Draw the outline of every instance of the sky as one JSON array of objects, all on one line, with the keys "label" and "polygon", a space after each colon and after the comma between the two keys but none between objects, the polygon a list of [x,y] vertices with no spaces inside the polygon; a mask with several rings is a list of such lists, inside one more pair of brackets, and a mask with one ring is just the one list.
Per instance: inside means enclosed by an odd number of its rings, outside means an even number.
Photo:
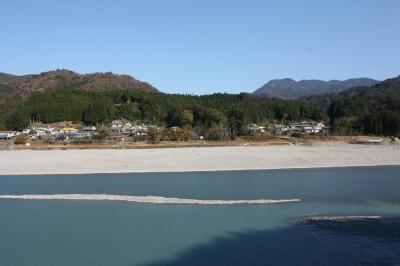
[{"label": "sky", "polygon": [[144,0],[140,1],[130,0],[58,0],[2,0],[0,6],[0,71],[18,75],[36,73],[57,69],[67,69],[82,73],[103,72],[109,71],[120,74],[128,74],[140,80],[148,82],[164,92],[175,93],[206,94],[216,92],[236,93],[253,91],[272,79],[280,78],[332,80],[360,77],[368,77],[382,80],[400,75],[400,0],[279,0],[273,1],[241,0]]}]

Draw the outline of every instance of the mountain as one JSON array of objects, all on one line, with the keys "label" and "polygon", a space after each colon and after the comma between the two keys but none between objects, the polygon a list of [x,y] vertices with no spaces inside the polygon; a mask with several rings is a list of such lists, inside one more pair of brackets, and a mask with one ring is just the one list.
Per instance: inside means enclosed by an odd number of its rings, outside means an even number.
[{"label": "mountain", "polygon": [[0,101],[4,100],[11,97],[16,96],[26,99],[33,93],[40,92],[62,88],[75,88],[87,91],[101,91],[138,89],[140,90],[157,92],[158,90],[148,83],[137,80],[131,76],[114,74],[110,72],[104,73],[81,74],[66,70],[56,70],[38,74],[19,76],[12,75],[4,73],[0,73]]},{"label": "mountain", "polygon": [[368,88],[353,88],[335,95],[325,95],[331,102],[327,110],[330,122],[334,131],[340,134],[355,134],[353,133],[400,136],[400,77],[389,79]]},{"label": "mountain", "polygon": [[378,83],[379,81],[367,78],[350,79],[342,81],[336,80],[327,81],[317,80],[306,80],[296,81],[292,79],[280,79],[272,80],[267,83],[263,86],[255,91],[254,94],[260,96],[271,98],[296,99],[301,97],[315,94],[332,93],[337,93],[350,88],[354,87],[367,86],[367,87],[372,86]]}]

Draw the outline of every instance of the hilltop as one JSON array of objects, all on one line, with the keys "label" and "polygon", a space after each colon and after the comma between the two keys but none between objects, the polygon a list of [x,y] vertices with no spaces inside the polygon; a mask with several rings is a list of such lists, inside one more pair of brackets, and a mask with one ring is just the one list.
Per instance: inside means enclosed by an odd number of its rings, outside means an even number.
[{"label": "hilltop", "polygon": [[157,92],[158,90],[150,84],[138,80],[128,75],[119,75],[109,72],[103,73],[81,74],[67,70],[56,70],[41,73],[21,76],[18,76],[4,73],[0,73],[0,101],[16,96],[26,99],[35,92],[41,92],[58,89],[70,88],[81,89],[85,91],[104,91],[140,89],[138,90]]},{"label": "hilltop", "polygon": [[367,78],[348,79],[343,81],[335,80],[328,81],[316,80],[306,80],[296,81],[292,79],[278,79],[272,80],[267,83],[260,88],[256,90],[253,94],[269,98],[297,99],[298,98],[315,94],[332,93],[337,93],[353,87],[366,86],[368,87],[377,84],[379,81]]}]

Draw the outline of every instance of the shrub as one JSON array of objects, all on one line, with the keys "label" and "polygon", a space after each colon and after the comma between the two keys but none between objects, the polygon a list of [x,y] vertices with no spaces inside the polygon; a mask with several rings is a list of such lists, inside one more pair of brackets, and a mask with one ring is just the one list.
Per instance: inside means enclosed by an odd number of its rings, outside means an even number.
[{"label": "shrub", "polygon": [[107,128],[103,128],[105,129],[102,129],[99,133],[94,135],[93,138],[93,139],[102,141],[103,140],[104,140],[109,136],[112,134],[111,130]]},{"label": "shrub", "polygon": [[300,132],[293,132],[291,135],[291,137],[299,138],[303,136]]},{"label": "shrub", "polygon": [[93,137],[94,140],[105,140],[107,136],[106,135],[102,133],[97,133],[99,134],[95,134]]},{"label": "shrub", "polygon": [[16,137],[15,142],[16,145],[25,145],[27,142],[28,138],[26,136],[20,135]]},{"label": "shrub", "polygon": [[150,130],[148,133],[148,138],[149,142],[154,143],[158,143],[160,141],[161,137],[161,133],[157,130]]},{"label": "shrub", "polygon": [[187,141],[192,138],[192,134],[190,130],[186,129],[178,128],[176,128],[175,133],[176,139],[174,140],[183,141]]},{"label": "shrub", "polygon": [[55,144],[56,142],[56,141],[55,137],[49,136],[43,136],[42,139],[43,143],[48,144]]},{"label": "shrub", "polygon": [[213,127],[215,128],[210,128],[207,135],[207,139],[216,141],[220,140],[221,141],[225,139],[226,139],[226,135],[223,129]]}]

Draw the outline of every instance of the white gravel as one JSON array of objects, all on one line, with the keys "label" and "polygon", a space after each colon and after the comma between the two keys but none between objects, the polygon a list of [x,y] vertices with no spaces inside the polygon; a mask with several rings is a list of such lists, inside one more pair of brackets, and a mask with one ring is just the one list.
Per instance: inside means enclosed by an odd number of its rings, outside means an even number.
[{"label": "white gravel", "polygon": [[320,143],[311,145],[295,145],[257,146],[216,147],[192,148],[134,149],[108,150],[104,149],[92,150],[48,150],[40,151],[28,150],[0,151],[0,175],[49,174],[109,173],[136,172],[161,172],[194,171],[241,170],[300,168],[358,166],[400,165],[400,146],[395,144],[377,145],[363,145],[339,143]]}]

